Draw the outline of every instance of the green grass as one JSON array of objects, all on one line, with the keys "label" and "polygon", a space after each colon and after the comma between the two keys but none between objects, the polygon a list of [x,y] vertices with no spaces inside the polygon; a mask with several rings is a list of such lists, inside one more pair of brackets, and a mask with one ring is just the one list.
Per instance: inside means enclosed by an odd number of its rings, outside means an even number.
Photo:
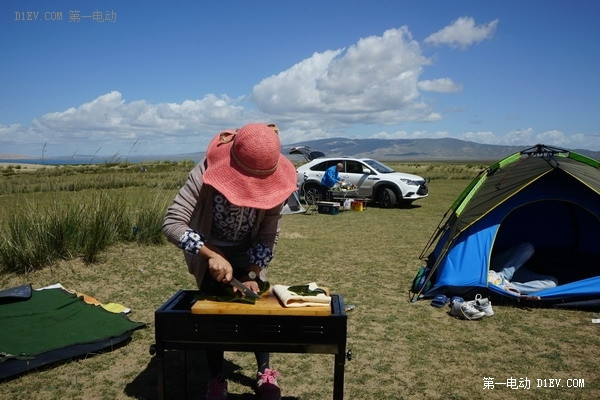
[{"label": "green grass", "polygon": [[[281,236],[269,273],[271,283],[298,284],[314,281],[343,296],[346,303],[357,307],[348,314],[347,348],[352,350],[353,359],[345,364],[345,400],[412,399],[600,399],[600,384],[597,377],[600,366],[600,335],[590,319],[599,317],[599,312],[553,309],[532,309],[494,305],[495,316],[478,321],[463,321],[450,317],[445,310],[431,307],[427,301],[408,302],[408,290],[420,263],[419,254],[440,220],[458,194],[479,171],[477,164],[393,164],[398,169],[431,178],[429,196],[408,208],[384,209],[369,206],[364,212],[343,212],[338,215],[302,214],[283,216]],[[0,383],[0,399],[156,399],[156,363],[147,351],[154,342],[154,311],[179,289],[194,289],[194,280],[187,272],[180,250],[166,242],[119,240],[98,251],[94,264],[86,263],[81,255],[58,258],[50,264],[24,273],[6,272],[0,275],[0,289],[27,283],[40,287],[59,282],[65,286],[93,296],[104,302],[118,302],[132,308],[131,319],[148,323],[148,328],[134,332],[132,342],[118,349],[65,362]],[[1,230],[6,231],[12,213],[22,207],[30,211],[32,227],[55,207],[85,203],[99,206],[101,219],[115,214],[128,217],[128,230],[142,221],[154,227],[190,169],[176,166],[156,173],[150,185],[142,175],[113,168],[111,173],[93,174],[96,186],[74,191],[61,189],[70,186],[68,178],[58,175],[59,186],[52,186],[53,177],[46,177],[41,192],[9,191],[0,196]],[[272,354],[272,365],[283,373],[281,383],[285,400],[329,399],[332,395],[333,355]],[[254,399],[250,386],[254,363],[252,353],[226,353],[231,399]],[[187,357],[188,398],[203,398],[205,386],[204,358],[193,351]],[[181,357],[178,351],[166,353],[168,399],[184,399]],[[530,389],[513,389],[498,385],[493,389],[484,389],[484,377],[504,384],[510,379],[530,379]],[[563,388],[537,387],[537,379],[562,378]],[[124,174],[136,175],[129,186],[112,188],[107,184],[125,182]],[[584,388],[568,388],[566,379],[585,379]],[[34,173],[16,172],[21,181],[40,178]],[[102,195],[114,199],[102,206]],[[27,182],[18,182],[21,188],[27,187]],[[72,175],[79,180],[80,171]]]}]

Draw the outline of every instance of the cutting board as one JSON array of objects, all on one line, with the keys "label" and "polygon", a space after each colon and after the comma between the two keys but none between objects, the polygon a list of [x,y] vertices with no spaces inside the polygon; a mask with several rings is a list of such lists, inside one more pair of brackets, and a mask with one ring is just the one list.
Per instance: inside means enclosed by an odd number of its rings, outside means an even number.
[{"label": "cutting board", "polygon": [[304,316],[324,316],[331,315],[331,305],[310,307],[283,307],[275,295],[271,291],[268,294],[264,294],[252,304],[232,302],[223,302],[204,300],[197,300],[191,309],[191,314],[215,314],[238,315],[281,315]]}]

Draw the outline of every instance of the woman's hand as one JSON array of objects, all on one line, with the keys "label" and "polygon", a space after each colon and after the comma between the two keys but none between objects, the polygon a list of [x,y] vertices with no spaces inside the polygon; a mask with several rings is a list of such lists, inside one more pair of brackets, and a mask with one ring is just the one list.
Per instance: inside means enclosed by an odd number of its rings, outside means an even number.
[{"label": "woman's hand", "polygon": [[[249,280],[245,281],[241,280],[244,285],[255,293],[257,293],[261,290],[260,289],[257,282],[254,280]],[[234,288],[234,291],[237,291],[237,288]]]},{"label": "woman's hand", "polygon": [[225,258],[220,255],[215,253],[216,254],[208,259],[208,265],[209,271],[211,275],[217,282],[228,283],[231,279],[233,275],[233,269],[230,263]]}]

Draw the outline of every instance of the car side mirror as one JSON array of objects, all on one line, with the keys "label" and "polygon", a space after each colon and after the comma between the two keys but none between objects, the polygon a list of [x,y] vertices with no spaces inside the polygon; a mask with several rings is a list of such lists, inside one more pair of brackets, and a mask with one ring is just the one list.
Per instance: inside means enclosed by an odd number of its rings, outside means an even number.
[{"label": "car side mirror", "polygon": [[362,174],[369,174],[372,172],[367,168],[363,168],[362,172],[364,173]]}]

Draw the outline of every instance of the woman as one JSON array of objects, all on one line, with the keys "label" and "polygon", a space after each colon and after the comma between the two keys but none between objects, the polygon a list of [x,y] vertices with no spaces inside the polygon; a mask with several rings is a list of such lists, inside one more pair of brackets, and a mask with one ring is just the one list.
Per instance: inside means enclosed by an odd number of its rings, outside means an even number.
[{"label": "woman", "polygon": [[[189,272],[194,275],[200,291],[205,292],[216,286],[229,283],[233,275],[252,291],[259,292],[258,279],[265,278],[265,269],[271,260],[278,235],[282,208],[289,195],[297,189],[295,168],[292,163],[281,154],[281,146],[276,130],[266,125],[254,123],[237,130],[221,132],[212,140],[207,149],[205,161],[201,162],[190,172],[187,180],[176,196],[165,217],[163,231],[169,241],[183,249]],[[255,389],[262,399],[280,399],[280,391],[276,379],[280,374],[269,367],[269,353],[256,353],[257,367],[257,384]],[[227,384],[223,375],[224,351],[206,351],[210,377],[206,398],[210,400],[227,399]]]}]

